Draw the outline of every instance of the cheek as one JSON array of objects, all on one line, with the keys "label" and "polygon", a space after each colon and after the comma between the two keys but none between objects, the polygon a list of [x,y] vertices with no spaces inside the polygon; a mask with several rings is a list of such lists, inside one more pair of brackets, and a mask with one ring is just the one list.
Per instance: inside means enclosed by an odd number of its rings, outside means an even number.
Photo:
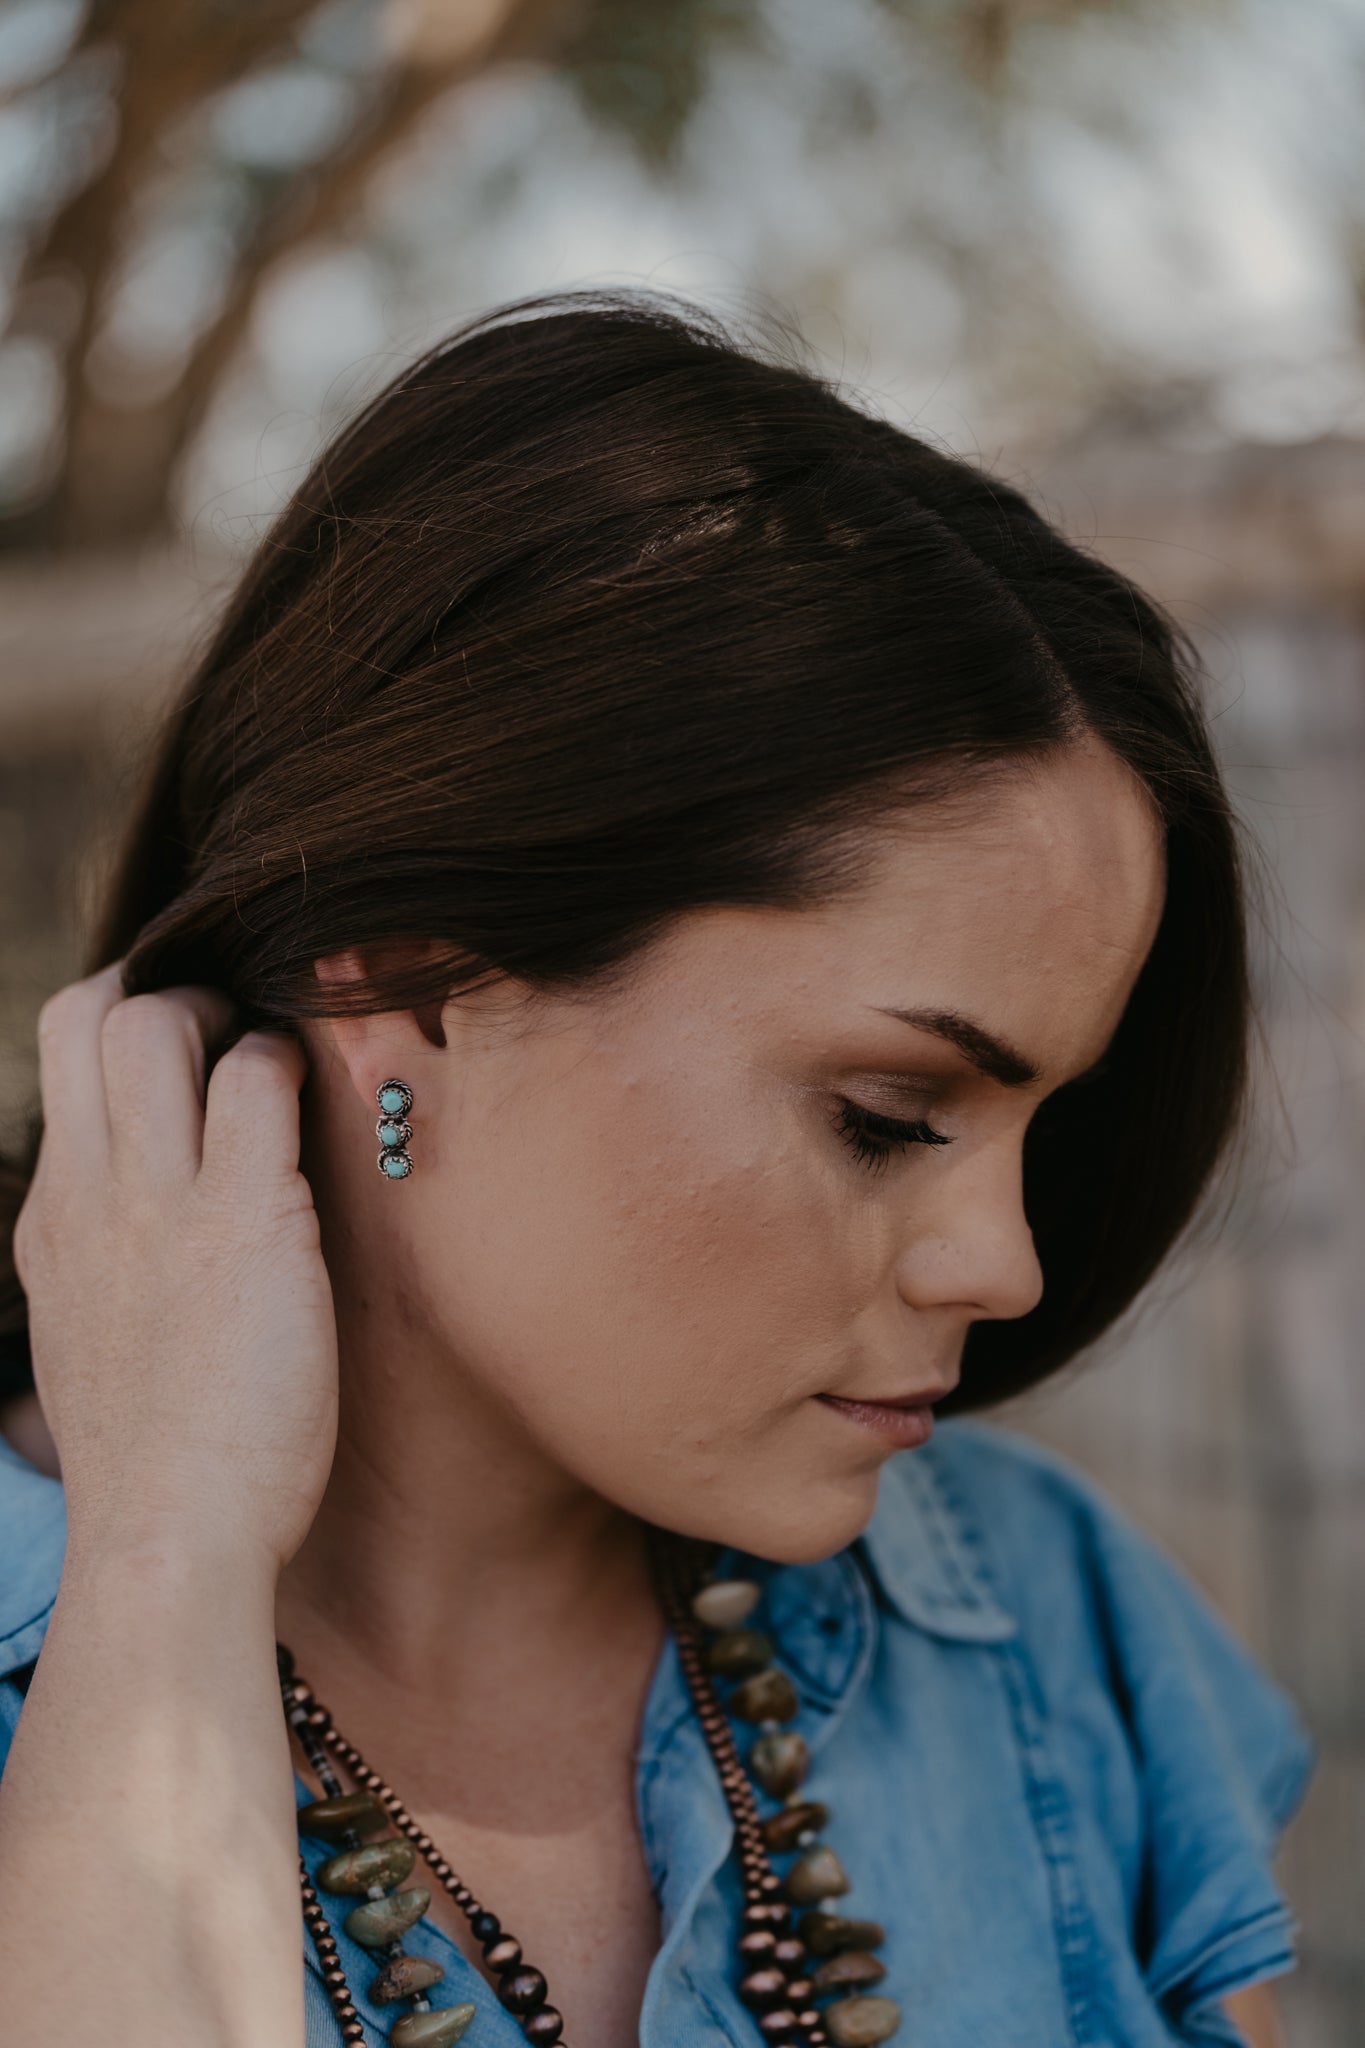
[{"label": "cheek", "polygon": [[444,1203],[446,1241],[439,1259],[426,1269],[442,1274],[437,1314],[467,1366],[488,1377],[539,1433],[575,1437],[609,1428],[622,1447],[640,1431],[696,1453],[762,1430],[777,1411],[825,1383],[867,1278],[847,1237],[856,1203],[838,1188],[842,1161],[819,1158],[816,1140],[758,1105],[715,1107],[695,1083],[672,1090],[666,1081],[616,1089],[606,1114],[589,1099],[559,1100],[554,1117],[500,1129],[497,1142],[469,1143]]}]

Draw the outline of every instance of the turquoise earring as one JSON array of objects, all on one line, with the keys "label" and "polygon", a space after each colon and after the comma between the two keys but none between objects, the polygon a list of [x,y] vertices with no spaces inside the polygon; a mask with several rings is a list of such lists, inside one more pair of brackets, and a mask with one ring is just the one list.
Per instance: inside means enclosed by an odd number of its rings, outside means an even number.
[{"label": "turquoise earring", "polygon": [[408,1177],[413,1172],[413,1161],[406,1148],[412,1136],[412,1127],[406,1119],[413,1102],[412,1092],[401,1080],[388,1080],[377,1089],[376,1096],[381,1115],[376,1125],[376,1132],[383,1148],[378,1156],[378,1168],[385,1177],[396,1180]]}]

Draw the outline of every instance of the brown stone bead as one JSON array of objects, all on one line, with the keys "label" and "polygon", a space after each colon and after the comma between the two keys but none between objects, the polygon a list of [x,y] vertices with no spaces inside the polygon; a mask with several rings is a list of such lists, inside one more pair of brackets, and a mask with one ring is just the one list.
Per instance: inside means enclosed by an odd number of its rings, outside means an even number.
[{"label": "brown stone bead", "polygon": [[770,1664],[775,1654],[775,1645],[768,1636],[759,1631],[743,1628],[732,1628],[724,1631],[713,1640],[706,1653],[706,1668],[714,1675],[729,1679],[741,1679],[763,1670]]},{"label": "brown stone bead", "polygon": [[297,1824],[300,1831],[328,1839],[342,1839],[349,1829],[361,1835],[390,1824],[390,1818],[378,1801],[368,1792],[354,1792],[317,1799],[298,1807]]},{"label": "brown stone bead", "polygon": [[885,1965],[874,1955],[862,1950],[848,1950],[836,1954],[822,1963],[814,1972],[813,1983],[817,1993],[864,1988],[881,1981],[886,1975]]},{"label": "brown stone bead", "polygon": [[555,2048],[555,2044],[560,2043],[563,2024],[562,2015],[553,2007],[543,2006],[540,2010],[524,2017],[521,2023],[526,2038],[533,2048]]},{"label": "brown stone bead", "polygon": [[791,1908],[780,1900],[763,1900],[747,1902],[742,1915],[742,1925],[746,1928],[768,1927],[778,1931],[785,1931],[791,1921]]},{"label": "brown stone bead", "polygon": [[816,1845],[800,1857],[787,1872],[784,1885],[788,1896],[797,1905],[813,1906],[825,1899],[847,1893],[851,1887],[847,1874],[835,1852],[826,1845]]},{"label": "brown stone bead", "polygon": [[808,1773],[810,1760],[807,1746],[803,1737],[795,1731],[785,1730],[763,1735],[755,1742],[749,1754],[750,1769],[764,1789],[775,1797],[784,1798],[799,1787]]},{"label": "brown stone bead", "polygon": [[502,1974],[517,1967],[522,1961],[521,1945],[511,1936],[502,1935],[485,1947],[483,1951],[484,1957],[490,1968],[496,1974]]},{"label": "brown stone bead", "polygon": [[798,2021],[796,2013],[789,2007],[785,2006],[765,2013],[758,2020],[758,2031],[765,2041],[780,2044],[787,2044],[797,2038]]},{"label": "brown stone bead", "polygon": [[372,2002],[382,2004],[417,1994],[443,1980],[445,1973],[441,1966],[427,1957],[402,1954],[390,1959],[372,1983],[369,1993]]},{"label": "brown stone bead", "polygon": [[817,1911],[804,1913],[797,1926],[796,1933],[812,1954],[823,1957],[851,1948],[867,1950],[882,1945],[885,1939],[885,1931],[878,1923]]},{"label": "brown stone bead", "polygon": [[504,1976],[496,1988],[496,1995],[506,2009],[518,2015],[527,2014],[537,2009],[544,2003],[548,1986],[541,1972],[531,1967],[524,1966]]},{"label": "brown stone bead", "polygon": [[787,1996],[787,1983],[784,1973],[776,1967],[766,1966],[750,1972],[740,1982],[737,1988],[739,1998],[751,2008],[762,2009],[785,2003]]},{"label": "brown stone bead", "polygon": [[773,1959],[776,1964],[789,1974],[802,1971],[807,1960],[807,1953],[804,1942],[794,1936],[786,1936],[778,1941],[773,1953]]},{"label": "brown stone bead", "polygon": [[430,1892],[424,1888],[417,1887],[357,1906],[345,1919],[344,1926],[350,1937],[365,1947],[384,1947],[390,1941],[400,1938],[423,1914],[430,1903]]},{"label": "brown stone bead", "polygon": [[754,1965],[774,1959],[778,1944],[778,1937],[771,1928],[755,1928],[742,1934],[737,1944],[739,1954],[746,1963]]},{"label": "brown stone bead", "polygon": [[872,2048],[891,2037],[899,2027],[901,2016],[899,2005],[887,1998],[858,1996],[839,2000],[824,2011],[823,2024],[836,2048]]},{"label": "brown stone bead", "polygon": [[477,2009],[473,2003],[466,2002],[450,2008],[432,2011],[418,2011],[405,2015],[394,2024],[389,2037],[391,2048],[449,2048],[464,2035],[476,2015]]},{"label": "brown stone bead", "polygon": [[789,1721],[795,1717],[799,1709],[798,1696],[790,1678],[780,1670],[770,1667],[744,1680],[729,1696],[728,1705],[732,1713],[750,1722]]},{"label": "brown stone bead", "polygon": [[318,1869],[315,1882],[321,1889],[340,1894],[365,1895],[373,1884],[388,1888],[403,1882],[412,1872],[416,1859],[416,1851],[411,1843],[398,1837],[356,1849],[344,1851],[324,1861]]},{"label": "brown stone bead", "polygon": [[779,1854],[786,1853],[797,1846],[801,1835],[808,1833],[817,1833],[826,1826],[830,1817],[829,1809],[820,1802],[804,1801],[787,1805],[763,1821],[761,1828],[762,1839],[769,1851]]}]

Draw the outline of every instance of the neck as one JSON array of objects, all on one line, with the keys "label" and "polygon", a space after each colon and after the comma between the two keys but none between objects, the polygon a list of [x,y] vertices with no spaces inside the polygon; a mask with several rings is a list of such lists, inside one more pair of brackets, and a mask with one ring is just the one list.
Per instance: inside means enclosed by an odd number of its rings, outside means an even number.
[{"label": "neck", "polygon": [[281,1636],[303,1659],[316,1652],[327,1665],[383,1671],[387,1681],[416,1698],[449,1699],[456,1681],[468,1688],[473,1644],[479,1668],[509,1670],[528,1648],[548,1676],[562,1660],[582,1661],[583,1644],[630,1637],[656,1649],[661,1626],[650,1578],[644,1527],[551,1462],[516,1417],[480,1391],[455,1357],[395,1301],[355,1278],[374,1266],[344,1241],[329,1249],[340,1349],[338,1443],[329,1482],[308,1536],[281,1576],[277,1607]]},{"label": "neck", "polygon": [[304,1605],[318,1630],[340,1637],[403,1684],[438,1685],[469,1665],[468,1646],[512,1631],[581,1642],[603,1608],[647,1588],[642,1526],[586,1490],[545,1468],[459,1386],[404,1347],[401,1375],[388,1373],[344,1345],[338,1442],[331,1477],[307,1539],[280,1577],[281,1607]]}]

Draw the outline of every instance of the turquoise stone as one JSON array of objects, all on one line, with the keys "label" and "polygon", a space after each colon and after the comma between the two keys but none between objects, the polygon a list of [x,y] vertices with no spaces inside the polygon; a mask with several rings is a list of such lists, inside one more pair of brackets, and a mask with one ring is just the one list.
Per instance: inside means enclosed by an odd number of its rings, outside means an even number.
[{"label": "turquoise stone", "polygon": [[884,1979],[887,1971],[879,1959],[865,1951],[849,1950],[832,1956],[813,1971],[811,1980],[817,1994],[833,1991],[844,1993],[854,1989],[863,1989]]},{"label": "turquoise stone", "polygon": [[761,1832],[765,1845],[775,1853],[784,1854],[801,1845],[801,1836],[815,1834],[827,1824],[830,1817],[829,1808],[820,1802],[805,1801],[786,1804],[762,1823]]},{"label": "turquoise stone", "polygon": [[385,1122],[380,1125],[379,1134],[382,1143],[387,1146],[396,1147],[403,1143],[404,1133],[402,1125],[396,1122]]},{"label": "turquoise stone", "polygon": [[467,2002],[442,2010],[413,2012],[398,2020],[391,2031],[389,2038],[393,2048],[449,2048],[463,2036],[476,2015],[476,2005]]},{"label": "turquoise stone", "polygon": [[341,1839],[350,1829],[362,1834],[391,1824],[389,1816],[375,1798],[363,1790],[312,1801],[297,1809],[297,1824],[301,1831],[332,1839]]},{"label": "turquoise stone", "polygon": [[733,1690],[727,1703],[731,1712],[744,1719],[755,1722],[788,1721],[796,1717],[799,1704],[795,1688],[786,1674],[774,1667],[748,1677]]},{"label": "turquoise stone", "polygon": [[323,1889],[336,1893],[365,1895],[373,1884],[386,1888],[402,1883],[412,1872],[417,1852],[411,1842],[394,1837],[389,1840],[342,1852],[323,1862],[317,1871],[316,1882]]},{"label": "turquoise stone", "polygon": [[715,1637],[706,1653],[706,1666],[714,1674],[728,1678],[743,1679],[763,1670],[772,1660],[776,1650],[772,1640],[762,1632],[745,1628],[727,1629]]},{"label": "turquoise stone", "polygon": [[382,1947],[401,1936],[422,1916],[430,1902],[430,1892],[421,1886],[410,1890],[394,1893],[357,1907],[347,1916],[344,1925],[353,1940],[366,1947]]},{"label": "turquoise stone", "polygon": [[827,1898],[846,1894],[850,1888],[850,1882],[839,1859],[833,1850],[820,1843],[802,1855],[786,1874],[785,1888],[788,1898],[798,1905],[812,1906]]},{"label": "turquoise stone", "polygon": [[750,1769],[763,1787],[775,1797],[781,1799],[796,1791],[806,1777],[809,1767],[809,1753],[805,1741],[799,1733],[786,1730],[762,1735],[749,1752]]},{"label": "turquoise stone", "polygon": [[374,2003],[385,2003],[422,1993],[444,1979],[445,1972],[440,1965],[425,1957],[408,1955],[401,1952],[391,1958],[370,1986],[369,1995]]},{"label": "turquoise stone", "polygon": [[381,1168],[387,1176],[393,1178],[404,1178],[412,1171],[411,1161],[401,1152],[395,1152],[381,1159]]},{"label": "turquoise stone", "polygon": [[802,1915],[796,1929],[797,1936],[812,1954],[824,1957],[849,1949],[867,1950],[881,1946],[885,1940],[885,1929],[877,1922],[853,1919],[820,1911],[809,1911]]},{"label": "turquoise stone", "polygon": [[840,2000],[825,2010],[824,2027],[835,2048],[874,2048],[891,2037],[898,2029],[901,2016],[899,2006],[892,2000],[878,1996],[856,1996]]},{"label": "turquoise stone", "polygon": [[393,1088],[385,1088],[380,1095],[380,1107],[387,1115],[395,1115],[402,1112],[404,1105],[404,1096],[400,1090]]}]

